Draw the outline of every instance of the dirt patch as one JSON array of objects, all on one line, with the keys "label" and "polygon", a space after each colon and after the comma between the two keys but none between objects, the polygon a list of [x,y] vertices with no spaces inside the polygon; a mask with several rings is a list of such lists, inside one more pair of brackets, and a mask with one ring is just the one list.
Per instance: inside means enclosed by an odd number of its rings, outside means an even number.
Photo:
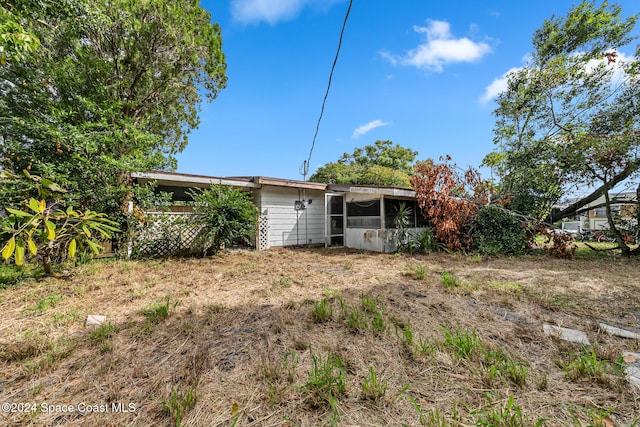
[{"label": "dirt patch", "polygon": [[[23,405],[0,415],[1,425],[128,425],[251,426],[380,425],[435,425],[441,419],[453,425],[471,425],[507,407],[510,398],[531,424],[544,417],[550,427],[607,419],[619,426],[631,425],[640,415],[638,393],[623,378],[617,358],[626,350],[637,351],[637,341],[605,335],[598,327],[598,322],[640,328],[639,261],[614,258],[566,261],[533,256],[514,259],[483,259],[456,255],[404,256],[321,249],[299,250],[240,251],[204,259],[99,262],[78,267],[69,278],[28,282],[0,291],[3,321],[0,325],[0,401],[36,404],[34,413]],[[595,347],[586,350],[543,335],[542,323],[584,330]],[[84,320],[88,314],[107,315],[108,326],[84,328]],[[453,284],[444,284],[443,271],[454,277]],[[58,412],[69,404],[73,410]],[[327,374],[322,381],[313,375]]]}]

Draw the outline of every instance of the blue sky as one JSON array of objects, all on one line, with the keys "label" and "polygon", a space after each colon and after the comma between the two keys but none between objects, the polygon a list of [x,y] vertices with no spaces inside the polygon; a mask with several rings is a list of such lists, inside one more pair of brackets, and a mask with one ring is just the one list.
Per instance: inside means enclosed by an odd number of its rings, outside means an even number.
[{"label": "blue sky", "polygon": [[[344,153],[379,140],[389,140],[419,152],[418,159],[435,158],[449,153],[459,166],[479,166],[484,156],[493,149],[493,96],[499,92],[504,74],[513,68],[520,67],[530,51],[533,33],[552,15],[563,16],[577,2],[561,0],[542,0],[535,2],[499,0],[437,2],[422,0],[354,0],[310,165],[310,173],[327,162],[335,161]],[[222,29],[223,47],[228,65],[228,85],[212,103],[202,104],[200,127],[191,133],[189,145],[178,157],[178,172],[220,176],[258,175],[302,180],[299,170],[309,153],[348,1],[343,0],[200,0]],[[639,12],[637,0],[618,1],[625,16]]]}]

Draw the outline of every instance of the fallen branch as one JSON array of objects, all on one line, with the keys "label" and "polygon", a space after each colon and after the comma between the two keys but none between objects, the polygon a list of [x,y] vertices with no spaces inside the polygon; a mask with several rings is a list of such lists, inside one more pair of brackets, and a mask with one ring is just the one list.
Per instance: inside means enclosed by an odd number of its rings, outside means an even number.
[{"label": "fallen branch", "polygon": [[590,245],[589,243],[585,242],[584,241],[585,246],[594,251],[604,251],[620,249],[619,245],[611,248],[597,248]]}]

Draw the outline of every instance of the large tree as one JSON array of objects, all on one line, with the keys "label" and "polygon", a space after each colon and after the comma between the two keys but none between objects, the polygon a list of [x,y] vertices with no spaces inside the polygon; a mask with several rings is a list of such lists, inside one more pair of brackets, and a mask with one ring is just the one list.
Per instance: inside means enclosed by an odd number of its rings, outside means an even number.
[{"label": "large tree", "polygon": [[[495,135],[496,150],[485,158],[485,164],[494,168],[499,174],[503,191],[512,195],[514,204],[542,218],[548,217],[553,221],[572,215],[604,194],[611,228],[625,254],[629,252],[611,216],[609,191],[620,183],[636,174],[640,167],[640,46],[635,47],[634,57],[618,53],[632,42],[631,32],[637,21],[637,15],[622,19],[620,7],[603,2],[600,6],[585,1],[572,9],[564,18],[552,17],[534,34],[532,56],[527,66],[508,75],[508,88],[497,99]],[[589,188],[589,194],[562,211],[551,213],[551,207],[564,195]]]},{"label": "large tree", "polygon": [[328,163],[321,167],[310,177],[311,181],[342,184],[378,185],[397,186],[411,188],[409,178],[413,171],[412,166],[418,153],[410,149],[402,147],[398,144],[393,145],[392,141],[387,140],[383,141],[379,140],[372,145],[368,145],[362,148],[356,148],[352,154],[344,153],[338,161]]},{"label": "large tree", "polygon": [[189,132],[199,124],[198,111],[203,95],[212,100],[226,84],[226,68],[219,25],[211,22],[211,15],[200,6],[198,0],[175,1],[167,0],[111,0],[105,3],[86,0],[0,0],[0,6],[10,13],[24,33],[34,35],[41,43],[36,51],[0,65],[0,167],[19,173],[25,169],[56,182],[69,190],[70,204],[109,213],[117,212],[131,192],[128,182],[128,172],[137,169],[169,169],[175,166],[174,155],[186,147]]}]

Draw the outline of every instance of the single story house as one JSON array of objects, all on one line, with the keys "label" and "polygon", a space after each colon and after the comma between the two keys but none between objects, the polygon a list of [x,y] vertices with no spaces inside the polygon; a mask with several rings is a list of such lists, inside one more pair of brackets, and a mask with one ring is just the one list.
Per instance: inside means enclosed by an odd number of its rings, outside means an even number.
[{"label": "single story house", "polygon": [[[603,195],[579,210],[577,215],[572,218],[580,223],[580,230],[600,231],[608,229],[609,225],[606,215],[605,197]],[[637,192],[610,192],[610,198],[612,215],[616,218],[624,220],[632,220],[635,218],[637,206]],[[562,209],[575,200],[571,200],[563,205],[556,206]]]},{"label": "single story house", "polygon": [[[168,172],[137,172],[132,174],[132,178],[139,183],[155,182],[157,192],[172,192],[174,202],[186,202],[190,200],[187,190],[195,188],[208,188],[213,184],[226,185],[248,192],[260,212],[255,244],[258,250],[274,247],[305,245],[323,245],[327,247],[343,247],[381,252],[392,252],[396,250],[395,236],[396,232],[393,223],[395,214],[402,203],[411,208],[410,221],[411,232],[417,232],[427,225],[418,208],[414,190],[394,187],[329,184],[256,176],[244,177],[217,177]],[[176,204],[169,207],[172,212],[188,211],[189,207]],[[166,212],[158,209],[156,213]]]}]

